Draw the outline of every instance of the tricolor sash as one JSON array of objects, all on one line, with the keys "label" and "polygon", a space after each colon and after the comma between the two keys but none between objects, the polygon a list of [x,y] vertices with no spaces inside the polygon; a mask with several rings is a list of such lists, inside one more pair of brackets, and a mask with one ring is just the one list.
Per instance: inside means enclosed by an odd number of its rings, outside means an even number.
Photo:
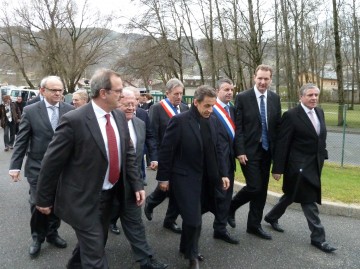
[{"label": "tricolor sash", "polygon": [[177,110],[170,102],[167,98],[162,100],[161,99],[160,103],[163,108],[169,117],[170,118],[171,118],[175,115],[178,114]]},{"label": "tricolor sash", "polygon": [[227,131],[229,135],[232,139],[234,139],[235,133],[235,125],[233,121],[230,116],[224,108],[217,102],[213,107],[214,112],[218,117],[223,124]]}]

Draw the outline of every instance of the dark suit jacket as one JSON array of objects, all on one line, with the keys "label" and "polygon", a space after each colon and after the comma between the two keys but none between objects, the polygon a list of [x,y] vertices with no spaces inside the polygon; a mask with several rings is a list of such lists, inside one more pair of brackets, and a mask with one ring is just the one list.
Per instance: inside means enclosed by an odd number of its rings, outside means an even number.
[{"label": "dark suit jacket", "polygon": [[[229,134],[220,119],[219,118],[220,123],[221,123],[219,131],[219,142],[223,151],[223,155],[226,157],[223,159],[224,163],[225,164],[223,164],[226,168],[225,174],[229,177],[233,177],[234,173],[236,169],[235,153],[234,140]],[[230,116],[234,123],[235,123],[235,110],[233,106],[229,107],[230,112]],[[213,113],[214,116],[218,117],[217,113]]]},{"label": "dark suit jacket", "polygon": [[[166,130],[163,140],[161,148],[159,152],[159,166],[157,176],[157,180],[162,181],[170,181],[170,185],[184,222],[189,225],[194,226],[198,226],[201,222],[201,203],[203,172],[204,165],[203,160],[203,144],[198,122],[194,113],[195,107],[190,110],[172,117]],[[218,142],[218,132],[220,123],[214,115],[209,118],[210,124],[212,141],[216,147],[217,160],[223,158],[222,150]],[[220,184],[220,177],[225,175],[219,175],[215,178],[218,178],[219,182],[213,182]],[[224,170],[223,168],[218,170]]]},{"label": "dark suit jacket", "polygon": [[136,117],[143,121],[145,123],[146,131],[146,135],[145,144],[147,148],[147,152],[148,156],[150,159],[150,161],[158,161],[157,145],[152,129],[150,125],[150,119],[148,114],[145,110],[141,108],[137,108],[136,111]]},{"label": "dark suit jacket", "polygon": [[133,124],[135,133],[136,135],[136,161],[139,172],[139,175],[141,175],[141,171],[144,148],[146,137],[146,132],[145,123],[140,119],[136,117],[132,117],[134,118],[131,120]]},{"label": "dark suit jacket", "polygon": [[[150,123],[157,145],[158,150],[160,149],[161,143],[165,133],[166,128],[170,119],[168,115],[165,111],[160,103],[156,103],[150,107],[149,114],[150,119]],[[181,113],[190,109],[189,108],[188,106],[182,103],[178,106],[180,107],[180,111]]]},{"label": "dark suit jacket", "polygon": [[[321,203],[321,183],[320,178],[324,160],[327,159],[326,140],[327,133],[325,123],[323,110],[319,108],[315,108],[316,113],[320,123],[320,135],[317,134],[308,116],[300,104],[297,107],[289,110],[283,114],[282,121],[277,143],[272,171],[273,173],[284,174],[283,189],[284,193],[289,194],[294,194],[295,202],[316,202]],[[300,169],[302,169],[302,173],[299,174]]]},{"label": "dark suit jacket", "polygon": [[[98,218],[100,194],[106,173],[108,162],[104,141],[91,102],[63,116],[60,124],[56,130],[53,140],[50,144],[43,160],[43,165],[39,177],[37,188],[37,205],[43,207],[54,206],[54,211],[56,215],[72,226],[82,230],[88,229],[92,224],[92,220]],[[126,119],[124,113],[114,110],[112,113],[116,122],[120,137],[121,157],[121,167],[120,178],[117,184],[122,193],[120,204],[131,196],[135,199],[134,192],[144,189],[136,165],[134,148],[131,142]]]},{"label": "dark suit jacket", "polygon": [[39,94],[34,98],[32,99],[27,101],[25,106],[27,106],[38,102],[41,101],[40,94]]},{"label": "dark suit jacket", "polygon": [[[35,178],[38,176],[41,166],[41,162],[49,144],[53,137],[54,133],[48,115],[46,106],[44,100],[28,106],[24,107],[23,113],[19,127],[19,131],[16,138],[14,149],[10,164],[10,169],[21,169],[23,160],[26,153],[27,153],[27,158],[25,166],[25,176],[31,178]],[[74,107],[61,101],[59,104],[59,119],[66,113],[74,109]]]},{"label": "dark suit jacket", "polygon": [[[257,150],[261,141],[262,129],[260,112],[254,89],[250,89],[240,93],[236,97],[235,103],[236,115],[235,150],[236,156],[243,155],[247,155],[248,159],[252,159],[257,158]],[[275,93],[268,90],[267,93],[267,113],[268,133],[268,137],[270,145],[270,149],[273,154],[276,137],[277,133],[276,133],[281,120],[281,108],[280,97]]]}]

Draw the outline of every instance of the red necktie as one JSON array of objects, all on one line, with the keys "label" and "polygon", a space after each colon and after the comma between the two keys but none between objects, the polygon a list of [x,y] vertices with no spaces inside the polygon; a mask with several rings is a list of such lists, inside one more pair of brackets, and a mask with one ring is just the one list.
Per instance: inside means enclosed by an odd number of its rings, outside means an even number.
[{"label": "red necktie", "polygon": [[118,180],[120,176],[118,149],[115,133],[110,121],[110,114],[106,114],[105,116],[107,121],[106,126],[106,131],[108,143],[109,161],[109,182],[114,185]]}]

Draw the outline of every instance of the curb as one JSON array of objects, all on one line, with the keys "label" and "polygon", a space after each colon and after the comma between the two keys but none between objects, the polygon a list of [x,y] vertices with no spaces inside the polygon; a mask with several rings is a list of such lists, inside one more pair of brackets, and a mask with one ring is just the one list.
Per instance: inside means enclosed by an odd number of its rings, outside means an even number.
[{"label": "curb", "polygon": [[[360,219],[360,207],[359,205],[334,202],[326,201],[322,201],[322,205],[318,205],[320,213],[323,214],[335,216],[340,216],[349,217],[357,219]],[[268,191],[267,199],[267,203],[271,205],[275,205],[278,201],[282,194],[276,193],[277,192]],[[296,203],[294,203],[289,206],[289,208],[302,211],[300,204]],[[241,187],[246,186],[243,184],[235,181],[234,184],[234,190],[238,191]]]}]

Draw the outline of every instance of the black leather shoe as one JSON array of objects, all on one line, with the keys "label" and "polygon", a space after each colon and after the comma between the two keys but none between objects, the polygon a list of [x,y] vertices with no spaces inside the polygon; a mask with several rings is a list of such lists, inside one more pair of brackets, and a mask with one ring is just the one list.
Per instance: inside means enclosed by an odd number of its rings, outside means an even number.
[{"label": "black leather shoe", "polygon": [[271,225],[274,230],[280,232],[284,232],[284,230],[279,224],[277,220],[275,221],[271,221],[269,218],[265,217],[264,220]]},{"label": "black leather shoe", "polygon": [[222,233],[215,231],[214,232],[213,236],[215,239],[219,239],[231,244],[239,244],[239,241],[234,238],[232,238],[228,232]]},{"label": "black leather shoe", "polygon": [[230,227],[234,228],[236,227],[235,216],[235,212],[233,212],[229,211],[229,215],[228,216],[227,221],[230,226]]},{"label": "black leather shoe", "polygon": [[175,222],[171,223],[165,223],[164,222],[163,227],[170,230],[174,232],[174,233],[181,234],[182,230]]},{"label": "black leather shoe", "polygon": [[114,234],[119,235],[121,232],[119,228],[116,224],[110,224],[110,227],[109,225],[110,232],[112,232]]},{"label": "black leather shoe", "polygon": [[165,263],[160,262],[154,258],[149,258],[151,259],[148,259],[147,263],[143,265],[140,266],[140,269],[164,269],[168,267],[168,264],[163,264]]},{"label": "black leather shoe", "polygon": [[41,242],[40,242],[36,240],[34,240],[30,246],[29,251],[29,255],[33,258],[37,257],[39,255],[41,248]]},{"label": "black leather shoe", "polygon": [[272,236],[264,231],[261,227],[257,227],[255,228],[247,228],[247,233],[253,234],[259,237],[264,239],[271,240],[272,238]]},{"label": "black leather shoe", "polygon": [[59,236],[58,236],[51,238],[47,238],[46,241],[51,244],[58,248],[66,248],[67,246],[67,245],[66,241]]},{"label": "black leather shoe", "polygon": [[191,261],[190,259],[189,265],[189,269],[199,269],[200,267],[199,268],[199,263],[198,259],[192,259]]},{"label": "black leather shoe", "polygon": [[149,209],[148,201],[147,199],[145,200],[144,213],[145,215],[148,220],[151,221],[153,216],[153,211]]},{"label": "black leather shoe", "polygon": [[[201,262],[205,260],[205,259],[204,255],[203,255],[199,253],[198,253],[197,257],[198,261],[202,261]],[[185,258],[185,256],[183,252],[179,251],[180,257]]]},{"label": "black leather shoe", "polygon": [[326,241],[322,242],[323,243],[317,242],[312,240],[311,243],[311,244],[324,252],[329,253],[330,253],[334,251],[338,249],[337,248],[332,246],[327,242]]}]

